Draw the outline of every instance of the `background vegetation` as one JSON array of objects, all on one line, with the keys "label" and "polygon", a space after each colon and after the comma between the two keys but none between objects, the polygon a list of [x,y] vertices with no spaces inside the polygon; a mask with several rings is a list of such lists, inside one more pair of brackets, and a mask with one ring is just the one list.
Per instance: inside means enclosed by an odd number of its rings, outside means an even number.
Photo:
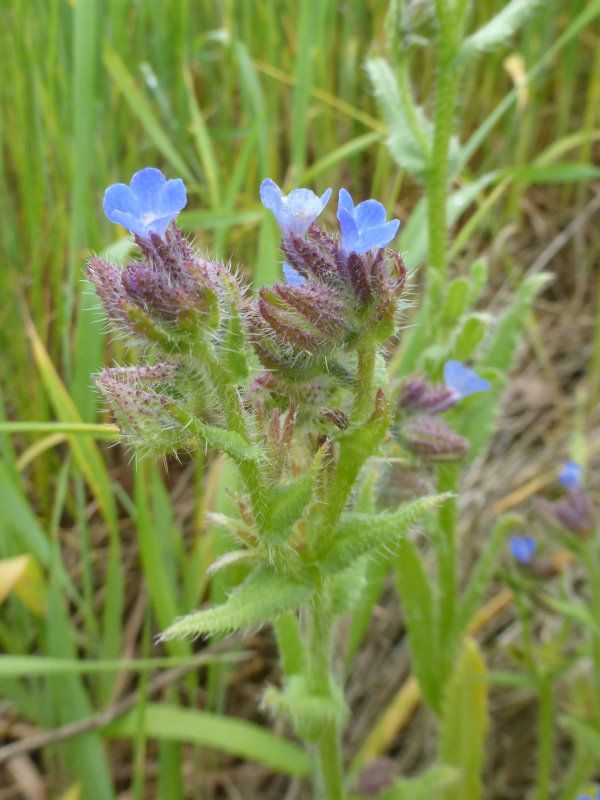
[{"label": "background vegetation", "polygon": [[[190,201],[181,221],[203,247],[241,265],[256,287],[274,280],[280,269],[277,226],[258,204],[258,184],[265,175],[291,186],[350,186],[355,197],[376,197],[406,223],[400,242],[409,267],[423,268],[413,281],[415,298],[427,267],[428,237],[420,186],[409,163],[401,126],[372,85],[374,58],[385,56],[402,83],[403,59],[410,59],[414,95],[431,112],[435,65],[431,49],[420,43],[431,27],[427,2],[410,4],[403,18],[381,0],[291,0],[208,2],[13,0],[3,6],[0,34],[0,256],[1,430],[0,506],[0,646],[9,656],[0,658],[0,736],[23,749],[0,766],[1,798],[82,797],[192,797],[201,785],[207,796],[282,797],[291,777],[306,774],[306,761],[293,745],[267,732],[267,722],[254,709],[259,684],[276,672],[267,630],[246,640],[212,644],[208,650],[183,642],[156,647],[152,636],[207,597],[222,598],[234,573],[210,580],[206,569],[225,544],[204,522],[204,509],[227,509],[236,478],[230,464],[210,458],[134,468],[126,452],[107,443],[118,438],[114,427],[79,428],[106,422],[90,377],[100,366],[132,358],[119,341],[109,341],[82,273],[89,252],[107,250],[117,259],[129,250],[100,212],[103,188],[150,164],[186,181]],[[453,275],[465,274],[476,257],[486,257],[493,287],[486,301],[493,308],[524,276],[550,269],[556,275],[529,317],[520,380],[510,390],[486,466],[487,479],[470,478],[482,504],[511,508],[547,482],[574,429],[592,457],[600,448],[596,410],[600,385],[600,325],[596,307],[598,242],[593,236],[600,204],[596,153],[600,102],[599,2],[550,0],[537,8],[507,46],[494,48],[471,59],[458,93],[457,131],[463,148],[448,213],[454,224],[448,255]],[[358,719],[349,744],[352,754],[366,746],[371,755],[401,747],[405,710],[387,704],[391,695]],[[489,762],[497,768],[486,789],[488,798],[524,797],[530,768],[492,744]],[[478,29],[505,5],[502,0],[474,2],[470,27]],[[513,718],[515,750],[534,726],[525,700]],[[427,759],[427,719],[412,731],[417,765]],[[466,540],[478,517],[465,509]],[[368,673],[358,660],[355,671],[368,688]],[[392,715],[392,735],[375,735]],[[406,676],[390,675],[392,695]],[[492,656],[501,644],[492,635],[486,644]],[[65,741],[40,733],[60,728]],[[230,718],[255,718],[252,729]],[[514,771],[496,778],[508,762]],[[392,599],[389,614],[400,615]]]}]

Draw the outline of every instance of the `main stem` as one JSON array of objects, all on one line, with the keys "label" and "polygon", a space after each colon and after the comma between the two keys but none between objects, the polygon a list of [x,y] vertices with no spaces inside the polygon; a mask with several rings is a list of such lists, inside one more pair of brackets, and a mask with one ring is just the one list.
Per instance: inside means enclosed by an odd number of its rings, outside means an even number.
[{"label": "main stem", "polygon": [[[331,607],[331,599],[326,587],[322,586],[312,603],[308,647],[309,658],[308,675],[310,692],[325,698],[334,698],[335,681],[332,670],[332,639],[334,616]],[[346,796],[342,769],[341,734],[339,722],[333,720],[329,720],[324,723],[315,743],[318,765],[319,790],[325,800],[345,800]]]},{"label": "main stem", "polygon": [[447,237],[448,233],[447,210],[447,200],[449,180],[449,151],[459,79],[459,72],[454,60],[456,51],[455,32],[456,20],[452,20],[453,12],[446,0],[436,2],[438,23],[437,70],[433,139],[427,189],[430,279],[430,292],[434,297],[438,296],[448,272],[447,257]]},{"label": "main stem", "polygon": [[[223,380],[222,373],[218,363],[212,354],[205,351],[202,355],[202,361],[206,368],[219,398],[228,428],[243,437],[246,442],[252,443],[241,402],[235,387]],[[258,466],[254,460],[248,459],[238,459],[237,464],[242,479],[251,499],[254,513],[258,524],[266,517],[266,501],[263,483]]]}]

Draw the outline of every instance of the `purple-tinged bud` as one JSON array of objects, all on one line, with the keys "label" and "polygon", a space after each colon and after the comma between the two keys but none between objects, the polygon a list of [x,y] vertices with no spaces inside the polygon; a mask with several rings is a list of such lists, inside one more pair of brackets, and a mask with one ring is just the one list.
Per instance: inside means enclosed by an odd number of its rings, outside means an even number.
[{"label": "purple-tinged bud", "polygon": [[537,511],[551,526],[557,523],[575,535],[584,537],[589,535],[594,527],[595,519],[595,514],[593,506],[583,488],[579,487],[567,491],[564,500],[560,502],[550,502],[544,498],[535,498],[534,503]]},{"label": "purple-tinged bud", "polygon": [[421,416],[409,421],[402,429],[405,446],[415,455],[426,460],[441,461],[451,461],[463,459],[468,451],[469,443],[465,438],[455,433],[442,419],[432,416]]},{"label": "purple-tinged bud", "polygon": [[391,787],[395,780],[397,775],[397,767],[396,762],[389,758],[385,757],[381,757],[372,761],[363,768],[358,778],[356,786],[356,791],[361,795],[367,797],[376,797],[387,788]]},{"label": "purple-tinged bud", "polygon": [[169,397],[161,392],[152,390],[152,385],[171,382],[175,375],[176,367],[164,364],[153,367],[135,367],[106,369],[97,378],[98,387],[109,404],[124,435],[128,437],[137,445],[150,451],[165,451],[177,449],[183,446],[187,437],[179,424],[166,409],[170,401]]},{"label": "purple-tinged bud", "polygon": [[583,536],[589,535],[593,526],[593,507],[585,491],[582,487],[578,486],[576,488],[568,489],[565,500],[561,503],[554,504],[554,515],[559,522],[572,533]]},{"label": "purple-tinged bud", "polygon": [[341,430],[347,429],[349,425],[349,418],[345,412],[338,408],[330,408],[324,410],[321,414],[321,420],[331,423]]},{"label": "purple-tinged bud", "polygon": [[456,397],[453,391],[444,385],[431,387],[425,380],[418,378],[413,378],[404,385],[401,391],[399,399],[399,406],[401,410],[409,412],[415,411],[433,414],[440,413],[456,405]]}]

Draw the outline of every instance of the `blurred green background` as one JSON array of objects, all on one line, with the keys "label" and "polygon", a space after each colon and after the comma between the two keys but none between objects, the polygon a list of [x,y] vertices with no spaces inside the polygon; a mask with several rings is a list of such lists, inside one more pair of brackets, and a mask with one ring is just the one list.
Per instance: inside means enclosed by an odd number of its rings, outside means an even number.
[{"label": "blurred green background", "polygon": [[[130,455],[101,441],[117,438],[111,427],[80,433],[78,424],[106,423],[91,376],[107,363],[126,363],[133,354],[108,336],[82,272],[89,253],[107,251],[118,260],[130,246],[104,218],[100,206],[105,187],[150,164],[187,183],[189,201],[181,222],[202,248],[230,261],[258,286],[273,281],[281,269],[276,225],[258,202],[258,184],[267,176],[291,187],[350,187],[355,198],[376,197],[406,223],[399,243],[418,284],[426,273],[427,235],[420,184],[403,168],[402,157],[388,140],[390,117],[379,108],[365,63],[384,55],[401,80],[408,60],[416,100],[430,111],[435,64],[426,40],[432,27],[427,0],[405,4],[363,0],[137,0],[9,0],[3,3],[0,33],[0,362],[2,427],[0,431],[0,650],[22,659],[0,666],[1,734],[12,741],[83,718],[130,698],[121,730],[93,722],[90,731],[25,755],[28,779],[11,762],[0,769],[0,798],[47,796],[28,792],[37,780],[49,798],[112,798],[119,789],[131,797],[190,798],[218,762],[204,756],[204,745],[256,760],[284,774],[303,775],[307,768],[299,752],[274,739],[262,742],[258,728],[221,730],[195,706],[247,717],[249,704],[231,676],[245,673],[219,656],[204,670],[191,660],[192,644],[156,647],[152,636],[208,595],[220,597],[235,574],[209,582],[205,569],[224,543],[202,522],[205,507],[226,509],[235,477],[229,464],[212,460],[133,468]],[[600,205],[594,156],[600,136],[600,3],[589,0],[547,0],[509,43],[472,60],[460,90],[456,127],[466,157],[457,179],[450,256],[456,274],[484,253],[497,291],[514,285],[527,270],[555,269],[558,278],[543,301],[585,309],[589,338],[571,345],[590,349],[585,391],[591,404],[598,399],[600,356],[600,320],[596,313],[598,243],[589,234]],[[533,314],[528,328],[542,372],[552,370],[539,321]],[[505,5],[501,0],[477,0],[469,25],[476,29]],[[168,688],[151,686],[157,666],[188,670],[187,678],[169,672]],[[167,658],[166,663],[132,663],[130,673],[117,673],[115,658]],[[243,789],[220,795],[212,782],[203,783],[207,796],[244,796],[244,774],[229,780]],[[281,796],[287,778],[264,783],[264,797]],[[41,656],[67,660],[52,665]]]}]

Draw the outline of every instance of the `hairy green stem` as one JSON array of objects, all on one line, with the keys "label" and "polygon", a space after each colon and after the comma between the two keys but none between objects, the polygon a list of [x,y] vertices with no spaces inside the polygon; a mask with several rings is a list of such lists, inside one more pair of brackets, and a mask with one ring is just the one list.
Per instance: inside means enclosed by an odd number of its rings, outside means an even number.
[{"label": "hairy green stem", "polygon": [[287,613],[277,618],[273,623],[279,653],[281,658],[282,668],[284,672],[287,676],[302,672],[306,667],[306,653],[304,643],[301,636],[298,621],[294,613]]},{"label": "hairy green stem", "polygon": [[[202,363],[206,368],[214,388],[218,396],[229,429],[243,437],[245,441],[251,444],[252,439],[247,426],[244,411],[236,388],[223,379],[223,372],[214,356],[205,350],[202,354]],[[240,459],[236,462],[242,479],[251,499],[255,517],[259,525],[265,519],[267,508],[265,490],[259,468],[255,461],[248,459]]]},{"label": "hairy green stem", "polygon": [[449,180],[449,150],[460,74],[458,66],[454,63],[456,51],[456,29],[458,22],[454,17],[457,12],[446,0],[438,0],[436,7],[438,23],[437,70],[433,138],[427,188],[430,277],[431,281],[430,290],[434,296],[438,295],[448,272],[447,258],[448,246],[447,199]]},{"label": "hairy green stem", "polygon": [[[332,639],[334,616],[331,606],[331,597],[324,586],[312,602],[308,647],[308,655],[309,659],[308,672],[309,687],[313,693],[335,701],[335,681],[332,671]],[[315,742],[318,765],[319,790],[324,800],[343,800],[346,796],[342,771],[341,738],[340,723],[336,720],[326,720]]]},{"label": "hairy green stem", "polygon": [[373,380],[376,354],[376,350],[374,346],[368,346],[358,350],[358,355],[356,383],[352,415],[352,422],[356,424],[366,417],[372,411],[373,397]]},{"label": "hairy green stem", "polygon": [[554,701],[553,694],[553,684],[551,676],[543,676],[540,681],[538,691],[538,745],[536,791],[535,800],[547,800],[550,796],[553,753]]}]

